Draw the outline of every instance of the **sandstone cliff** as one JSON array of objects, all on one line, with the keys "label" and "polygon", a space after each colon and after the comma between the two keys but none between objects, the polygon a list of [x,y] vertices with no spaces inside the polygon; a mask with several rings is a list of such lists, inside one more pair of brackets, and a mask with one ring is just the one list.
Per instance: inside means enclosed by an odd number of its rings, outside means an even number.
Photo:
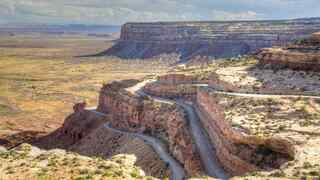
[{"label": "sandstone cliff", "polygon": [[289,159],[293,159],[295,155],[295,150],[292,143],[285,139],[278,137],[266,137],[246,134],[246,132],[236,127],[232,127],[230,122],[227,121],[224,114],[226,106],[222,105],[226,101],[222,101],[220,95],[216,94],[208,88],[201,87],[197,94],[197,110],[201,120],[210,138],[216,149],[218,159],[227,170],[234,175],[242,175],[249,172],[261,169],[269,170],[275,168],[279,168],[281,164],[285,162]]},{"label": "sandstone cliff", "polygon": [[[218,160],[231,175],[243,175],[246,173],[263,169],[268,170],[280,167],[282,163],[283,163],[295,157],[295,151],[292,143],[283,138],[275,137],[260,137],[254,134],[248,134],[232,126],[225,117],[224,112],[228,107],[221,104],[223,98],[218,95],[214,94],[214,91],[211,92],[211,88],[205,87],[199,87],[193,86],[197,83],[205,83],[205,81],[197,81],[195,77],[176,74],[171,74],[164,76],[162,76],[155,82],[146,86],[144,89],[147,93],[166,98],[182,98],[192,100],[196,106],[197,113],[210,139],[216,150]],[[189,90],[187,94],[185,89]]]},{"label": "sandstone cliff", "polygon": [[164,162],[160,160],[157,154],[141,140],[125,136],[118,133],[112,133],[102,126],[107,122],[111,123],[112,127],[129,132],[135,132],[142,133],[156,137],[164,142],[168,147],[168,149],[174,158],[178,160],[190,176],[196,176],[202,174],[202,167],[200,159],[191,136],[185,115],[183,110],[173,104],[168,104],[157,102],[147,98],[143,98],[130,93],[126,88],[131,87],[140,81],[134,80],[125,80],[120,82],[116,81],[112,83],[104,85],[101,90],[99,98],[98,111],[108,115],[104,117],[100,116],[93,112],[84,109],[85,104],[81,103],[74,106],[75,113],[67,117],[62,127],[50,135],[39,140],[36,144],[47,149],[56,148],[62,148],[81,153],[82,154],[92,156],[98,156],[108,158],[118,153],[133,154],[137,157],[137,165],[150,175],[163,178],[169,175],[168,167]]},{"label": "sandstone cliff", "polygon": [[118,43],[108,50],[99,55],[112,55],[124,58],[137,58],[148,59],[163,54],[178,54],[180,57],[180,61],[186,61],[195,58],[201,61],[202,58],[207,59],[207,57],[216,58],[230,57],[253,52],[261,48],[270,47],[274,45],[283,45],[298,39],[304,38],[310,33],[318,31],[320,27],[320,19],[316,18],[310,19],[303,19],[276,21],[250,21],[228,22],[178,22],[138,23],[128,23],[122,26],[121,37]]},{"label": "sandstone cliff", "polygon": [[62,127],[48,136],[38,140],[34,145],[47,149],[54,149],[59,148],[91,157],[98,157],[108,159],[112,158],[117,155],[126,154],[131,154],[134,158],[134,164],[144,170],[149,175],[160,178],[169,177],[171,173],[166,164],[162,161],[154,150],[141,139],[116,132],[111,132],[103,126],[105,123],[110,121],[112,117],[108,115],[104,117],[100,116],[93,112],[84,109],[86,104],[80,103],[74,106],[75,112],[67,117]]},{"label": "sandstone cliff", "polygon": [[199,79],[199,77],[190,75],[178,74],[168,74],[166,75],[160,76],[156,82],[147,84],[143,89],[148,94],[160,97],[173,98],[183,98],[193,100],[195,100],[196,96],[197,87],[196,84],[201,84],[208,83],[208,80],[204,79]]},{"label": "sandstone cliff", "polygon": [[288,68],[296,70],[305,70],[320,71],[320,42],[319,33],[314,33],[310,38],[298,41],[296,43],[283,47],[278,47],[262,49],[258,54],[257,57],[260,61],[260,64],[265,66],[267,65],[277,69],[284,68]]},{"label": "sandstone cliff", "polygon": [[112,116],[111,121],[112,126],[133,132],[142,132],[162,139],[167,142],[171,153],[185,168],[189,175],[196,175],[201,173],[201,163],[190,133],[184,113],[180,108],[175,105],[167,104],[158,102],[148,99],[144,99],[135,95],[131,94],[123,88],[131,87],[132,83],[123,81],[121,82],[116,82],[109,84],[103,86],[100,93],[98,110],[101,112],[108,113]]}]

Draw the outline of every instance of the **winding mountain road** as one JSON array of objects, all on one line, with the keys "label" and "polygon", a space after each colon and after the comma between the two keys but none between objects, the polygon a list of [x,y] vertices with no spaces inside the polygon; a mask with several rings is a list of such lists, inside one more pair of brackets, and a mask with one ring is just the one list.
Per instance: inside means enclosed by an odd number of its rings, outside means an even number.
[{"label": "winding mountain road", "polygon": [[[111,127],[110,123],[107,123],[102,126],[111,131],[123,134],[129,135],[129,136],[138,138],[142,140],[147,144],[150,145],[163,161],[168,164],[171,171],[172,172],[171,177],[172,180],[184,180],[186,176],[183,168],[170,154],[167,150],[166,146],[159,140],[153,137],[138,133],[134,133],[128,132]],[[95,109],[95,107],[94,107],[86,109],[100,116],[106,116],[106,114],[100,112]]]},{"label": "winding mountain road", "polygon": [[320,99],[320,96],[312,95],[303,95],[285,94],[271,94],[263,93],[265,94],[259,93],[249,93],[233,92],[229,92],[217,90],[211,87],[210,88],[208,84],[192,84],[193,86],[200,87],[206,87],[212,89],[214,93],[221,94],[233,96],[246,97],[263,98],[303,98],[316,99]]},{"label": "winding mountain road", "polygon": [[[194,140],[200,155],[200,157],[207,175],[221,179],[228,179],[228,176],[224,169],[220,165],[216,157],[215,148],[211,144],[209,139],[194,108],[191,104],[188,104],[181,100],[174,100],[153,96],[143,92],[142,88],[149,83],[155,82],[157,80],[146,80],[126,89],[129,92],[141,96],[146,96],[153,99],[155,101],[168,104],[176,104],[183,108],[187,114],[190,126],[190,129]],[[162,160],[168,164],[172,172],[172,176],[171,179],[176,180],[181,180],[185,179],[186,175],[184,170],[180,164],[172,157],[163,143],[159,140],[153,137],[138,133],[133,133],[120,130],[111,127],[109,123],[103,125],[104,127],[112,131],[120,133],[125,134],[142,139],[145,143],[151,146],[158,154]],[[244,93],[228,92],[220,91],[212,89],[215,93],[243,97],[268,98],[301,98],[320,99],[320,96],[296,95],[284,95],[264,94]],[[96,111],[96,107],[92,107],[87,109],[101,116],[106,116],[106,114]],[[200,87],[204,87],[211,88],[206,84],[194,84],[194,86]]]},{"label": "winding mountain road", "polygon": [[[153,96],[146,93],[141,90],[146,84],[155,82],[157,80],[146,80],[139,83],[134,86],[127,89],[130,92],[142,96],[147,96],[158,102],[170,104],[177,104],[184,109],[187,114],[190,125],[190,129],[200,155],[201,160],[204,166],[205,172],[210,176],[222,179],[228,179],[228,175],[220,165],[218,161],[216,156],[214,147],[212,147],[208,137],[197,114],[194,109],[192,105],[188,104],[181,100],[172,100],[160,97]],[[245,93],[229,92],[219,91],[211,88],[215,93],[227,95],[243,97],[266,98],[301,98],[320,99],[320,96],[304,95],[287,95],[265,94]],[[194,86],[201,87],[205,87],[210,88],[208,84],[193,84]]]},{"label": "winding mountain road", "polygon": [[176,180],[182,180],[185,178],[185,174],[184,170],[180,164],[172,157],[171,156],[166,149],[166,146],[159,140],[153,137],[145,135],[138,133],[132,133],[116,129],[112,128],[109,123],[105,124],[104,123],[104,127],[112,131],[120,133],[130,135],[128,136],[136,137],[143,140],[146,144],[150,145],[157,153],[162,160],[169,165],[169,169],[170,168],[172,172],[172,176],[171,179]]},{"label": "winding mountain road", "polygon": [[176,100],[178,101],[163,98],[149,95],[141,90],[144,86],[148,83],[154,82],[154,80],[147,80],[137,84],[133,87],[126,89],[134,94],[142,96],[147,96],[158,102],[170,104],[176,104],[183,108],[187,114],[190,126],[191,133],[196,144],[198,151],[200,155],[201,161],[203,163],[204,169],[207,175],[221,179],[228,179],[228,175],[220,165],[216,157],[216,154],[214,149],[211,145],[210,141],[202,125],[198,116],[191,105],[187,104],[182,101]]},{"label": "winding mountain road", "polygon": [[197,147],[200,155],[201,160],[204,165],[205,173],[206,171],[207,175],[221,179],[228,179],[228,175],[227,174],[218,161],[214,147],[212,147],[211,143],[205,130],[202,126],[202,124],[199,118],[192,105],[187,104],[182,101],[176,101],[178,105],[179,105],[185,109],[190,124],[190,128]]},{"label": "winding mountain road", "polygon": [[220,94],[228,95],[232,96],[245,97],[264,98],[303,98],[316,99],[320,99],[320,96],[304,95],[287,95],[283,94],[279,95],[275,94],[261,94],[249,93],[245,93],[227,92],[214,90],[213,88],[210,89],[213,89],[215,93]]}]

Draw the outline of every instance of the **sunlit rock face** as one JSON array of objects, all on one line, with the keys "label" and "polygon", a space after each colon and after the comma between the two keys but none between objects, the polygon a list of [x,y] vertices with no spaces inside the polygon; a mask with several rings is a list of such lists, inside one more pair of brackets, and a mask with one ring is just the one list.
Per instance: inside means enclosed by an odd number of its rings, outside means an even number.
[{"label": "sunlit rock face", "polygon": [[296,153],[295,148],[292,142],[280,136],[274,136],[277,134],[266,135],[249,133],[252,129],[248,128],[246,129],[239,126],[235,126],[234,123],[226,118],[226,110],[230,108],[229,105],[224,105],[233,98],[228,99],[227,95],[216,94],[216,92],[210,88],[203,87],[198,89],[196,104],[196,109],[202,123],[208,134],[210,140],[216,149],[217,157],[220,162],[227,171],[233,175],[242,175],[252,171],[277,169],[284,163],[294,159]]},{"label": "sunlit rock face", "polygon": [[204,58],[206,57],[215,58],[230,57],[253,52],[261,48],[270,47],[276,45],[283,45],[298,39],[303,38],[320,29],[320,19],[316,18],[311,19],[284,20],[280,21],[248,21],[226,22],[166,22],[144,23],[127,23],[122,26],[121,37],[118,43],[108,50],[102,53],[105,55],[113,55],[125,58],[137,58],[148,59],[163,54],[180,54],[180,61],[186,61],[194,58],[200,56]]},{"label": "sunlit rock face", "polygon": [[316,32],[318,33],[313,33],[311,37],[311,41],[312,40],[316,42],[320,43],[320,32]]},{"label": "sunlit rock face", "polygon": [[298,41],[294,43],[283,47],[279,47],[267,48],[263,49],[258,53],[257,57],[260,61],[260,65],[268,66],[277,69],[283,68],[287,68],[295,70],[301,70],[320,71],[320,32],[312,34],[310,38],[303,39]]},{"label": "sunlit rock face", "polygon": [[188,127],[187,121],[183,110],[176,105],[156,102],[151,99],[139,97],[125,90],[125,88],[132,87],[133,84],[138,83],[134,80],[128,80],[126,81],[114,82],[103,86],[100,92],[99,100],[98,111],[106,113],[111,115],[110,122],[113,127],[127,131],[144,133],[155,137],[159,137],[167,142],[170,153],[181,163],[186,171],[191,177],[202,173],[202,166]]},{"label": "sunlit rock face", "polygon": [[184,98],[190,100],[194,100],[196,96],[197,90],[197,86],[194,85],[197,84],[206,84],[209,82],[206,80],[202,80],[197,78],[196,76],[180,74],[168,74],[166,75],[160,76],[156,82],[147,84],[143,89],[148,94],[160,97],[171,98]]}]

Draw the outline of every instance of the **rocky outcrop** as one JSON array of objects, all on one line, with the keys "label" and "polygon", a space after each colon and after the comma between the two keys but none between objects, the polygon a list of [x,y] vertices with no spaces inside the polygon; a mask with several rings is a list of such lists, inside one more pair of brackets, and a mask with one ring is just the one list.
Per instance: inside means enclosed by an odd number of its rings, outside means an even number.
[{"label": "rocky outcrop", "polygon": [[[109,123],[114,127],[129,132],[135,132],[147,134],[162,140],[168,145],[169,152],[181,163],[188,174],[194,176],[202,174],[202,167],[200,159],[189,131],[184,112],[178,106],[153,101],[151,99],[139,97],[130,93],[125,88],[131,87],[140,81],[134,80],[125,80],[120,82],[116,81],[112,83],[104,85],[100,93],[98,111],[107,115],[102,116],[97,113],[85,109],[85,103],[79,103],[74,106],[75,112],[67,117],[62,127],[47,137],[41,138],[36,144],[47,149],[58,148],[63,148],[78,152],[85,155],[96,156],[101,156],[107,158],[119,152],[135,154],[138,159],[137,164],[148,173],[157,177],[166,177],[162,175],[167,175],[167,166],[161,161],[154,151],[141,140],[134,138],[129,138],[118,133],[112,133],[103,127],[104,124]],[[124,148],[129,146],[133,148],[128,149]],[[138,141],[139,147],[135,147]],[[145,151],[145,155],[140,153]],[[138,152],[137,148],[141,149]]]},{"label": "rocky outcrop", "polygon": [[[166,98],[181,98],[194,97],[189,99],[195,102],[197,113],[209,136],[211,142],[214,146],[217,152],[217,158],[225,169],[232,175],[242,175],[246,173],[263,169],[267,170],[275,168],[279,168],[281,164],[293,158],[295,154],[293,146],[290,141],[280,138],[264,138],[251,135],[247,135],[243,132],[231,126],[224,116],[224,106],[219,104],[218,98],[210,90],[210,88],[192,86],[193,81],[189,79],[185,81],[175,79],[180,76],[170,75],[158,78],[159,80],[151,84],[147,84],[143,90],[149,94]],[[228,89],[234,91],[234,87],[224,82],[220,82],[219,79],[210,77],[210,84],[214,84],[216,89],[223,90]],[[179,89],[179,87],[185,87],[185,89],[189,89],[190,94],[187,97],[184,90]]]},{"label": "rocky outcrop", "polygon": [[127,154],[134,155],[135,159],[135,165],[139,167],[145,171],[147,175],[151,175],[162,179],[166,177],[169,177],[171,172],[165,162],[163,162],[155,151],[141,139],[125,134],[108,130],[103,126],[101,126],[80,140],[70,147],[70,150],[88,156],[103,157],[101,158],[109,159],[116,155],[123,154]]},{"label": "rocky outcrop", "polygon": [[192,85],[193,84],[171,84],[161,83],[155,82],[157,83],[152,83],[148,84],[143,88],[144,92],[149,93],[147,94],[155,96],[159,97],[174,98],[176,98],[195,99],[197,90],[197,87]]},{"label": "rocky outcrop", "polygon": [[228,171],[234,175],[241,175],[245,173],[261,169],[269,170],[273,168],[279,168],[281,164],[294,157],[295,151],[293,144],[288,140],[280,138],[267,138],[249,135],[239,129],[232,127],[230,123],[225,119],[224,114],[224,106],[218,102],[219,96],[208,88],[203,87],[199,89],[197,96],[197,110],[201,120],[208,134],[210,139],[216,150],[217,156],[220,162]]},{"label": "rocky outcrop", "polygon": [[[191,87],[196,88],[189,95],[194,96],[190,99],[195,102],[197,113],[209,136],[210,141],[214,146],[216,150],[218,160],[227,171],[232,175],[242,175],[249,172],[260,170],[268,170],[281,167],[280,166],[285,162],[294,157],[295,151],[292,143],[285,139],[277,137],[261,137],[249,134],[247,134],[241,130],[231,126],[224,116],[224,108],[228,108],[220,104],[219,99],[219,95],[215,95],[213,90],[212,93],[209,87],[198,87],[192,86],[193,81],[189,79],[188,81],[177,80],[175,75],[167,75],[169,76],[160,77],[159,80],[151,84],[147,84],[144,90],[147,93],[166,98],[180,98],[187,99],[183,90],[179,91],[179,87],[185,86],[186,89]],[[211,78],[209,82],[222,87],[216,87],[216,89],[224,90],[227,88],[231,88],[228,90],[235,90],[233,86],[228,86],[228,84],[220,81],[216,78]]]},{"label": "rocky outcrop", "polygon": [[[268,68],[261,68],[261,66],[257,60],[253,60],[255,61],[247,66],[246,63],[233,66],[219,68],[209,75],[209,86],[219,91],[231,92],[246,93],[259,94],[292,95],[319,95],[320,91],[320,81],[319,83],[320,74],[319,72],[309,71],[300,71],[289,69],[276,70]],[[245,58],[243,61],[246,62]]]},{"label": "rocky outcrop", "polygon": [[152,83],[146,84],[143,89],[144,91],[145,92],[151,95],[159,97],[174,98],[178,98],[195,99],[197,90],[197,86],[194,85],[197,84],[206,83],[209,81],[205,80],[200,80],[195,76],[180,74],[168,74],[166,75],[160,76],[157,81]]},{"label": "rocky outcrop", "polygon": [[74,105],[75,112],[67,117],[62,127],[56,131],[49,135],[40,139],[34,144],[45,149],[54,149],[59,148],[74,152],[91,157],[99,157],[109,159],[116,155],[123,154],[130,154],[135,156],[135,165],[143,169],[146,173],[148,175],[161,178],[169,177],[171,172],[166,164],[162,161],[154,150],[141,139],[117,132],[111,131],[104,127],[104,125],[111,120],[112,116],[108,115],[102,116],[96,113],[84,109],[86,103],[79,103]]},{"label": "rocky outcrop", "polygon": [[320,41],[320,32],[315,32],[317,33],[314,33],[311,35],[310,42],[315,43],[319,43]]},{"label": "rocky outcrop", "polygon": [[[211,142],[214,146],[216,150],[218,159],[224,168],[232,175],[242,175],[249,172],[260,170],[269,170],[274,168],[278,168],[285,162],[294,157],[295,153],[292,143],[282,138],[269,138],[246,134],[241,130],[231,126],[224,116],[224,106],[219,103],[219,96],[214,94],[210,87],[196,87],[191,85],[195,82],[190,79],[185,81],[182,75],[169,75],[159,78],[159,80],[151,84],[147,84],[144,90],[147,93],[166,98],[182,98],[187,99],[183,90],[179,90],[179,87],[184,87],[187,89],[194,91],[188,95],[194,96],[191,100],[195,102],[197,113],[209,136]],[[231,88],[228,90],[235,90],[233,86],[228,86],[226,82],[221,82],[216,78],[210,77],[210,84],[216,84],[216,89],[225,90],[227,88]],[[180,79],[176,77],[182,77]]]},{"label": "rocky outcrop", "polygon": [[276,45],[283,45],[295,40],[306,37],[309,33],[316,32],[320,27],[320,19],[316,18],[309,19],[284,20],[280,21],[250,21],[216,22],[167,22],[145,23],[128,23],[122,26],[120,41],[112,47],[99,55],[113,55],[125,58],[134,58],[145,59],[154,57],[163,54],[176,54],[180,55],[180,60],[183,61],[189,60],[197,57],[200,62],[202,58],[207,59],[207,57],[218,58],[230,57],[253,52],[261,48],[270,47]]},{"label": "rocky outcrop", "polygon": [[86,102],[81,102],[83,103],[78,103],[73,106],[73,109],[75,113],[78,112],[83,112],[84,111],[86,106]]},{"label": "rocky outcrop", "polygon": [[272,68],[279,69],[284,68],[288,68],[296,70],[315,71],[320,71],[320,42],[319,33],[314,33],[310,38],[302,40],[290,45],[283,47],[266,48],[261,50],[257,55],[261,65],[265,66],[269,66]]},{"label": "rocky outcrop", "polygon": [[161,76],[158,79],[159,84],[160,83],[173,85],[180,84],[189,84],[204,83],[203,81],[199,80],[198,79],[196,76],[181,74],[168,74]]},{"label": "rocky outcrop", "polygon": [[64,124],[58,132],[58,137],[64,138],[64,142],[65,146],[69,146],[72,145],[88,135],[107,122],[108,118],[99,116],[96,114],[90,111],[86,110],[81,110],[83,111],[77,111],[66,118]]},{"label": "rocky outcrop", "polygon": [[159,137],[167,142],[171,153],[181,164],[183,164],[189,175],[195,175],[201,173],[201,163],[195,147],[188,129],[187,123],[184,112],[178,107],[174,105],[167,104],[156,102],[150,99],[145,98],[145,99],[131,94],[123,88],[131,87],[132,83],[128,83],[124,82],[115,82],[103,86],[100,93],[98,111],[108,113],[112,116],[111,121],[112,126],[132,132],[140,132],[154,136]]}]

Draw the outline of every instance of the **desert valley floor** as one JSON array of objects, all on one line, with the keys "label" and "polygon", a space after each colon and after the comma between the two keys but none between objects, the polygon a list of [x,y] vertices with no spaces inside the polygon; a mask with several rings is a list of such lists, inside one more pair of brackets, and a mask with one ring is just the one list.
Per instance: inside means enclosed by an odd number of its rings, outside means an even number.
[{"label": "desert valley floor", "polygon": [[320,37],[318,32],[309,38],[286,46],[264,49],[253,55],[207,62],[197,65],[193,64],[176,66],[176,55],[158,56],[147,60],[135,59],[123,59],[113,56],[85,56],[99,53],[113,46],[116,41],[82,35],[51,35],[35,34],[8,36],[1,35],[0,57],[0,180],[15,179],[37,179],[41,180],[72,179],[80,180],[95,179],[211,179],[320,179],[320,79],[319,64]]}]

